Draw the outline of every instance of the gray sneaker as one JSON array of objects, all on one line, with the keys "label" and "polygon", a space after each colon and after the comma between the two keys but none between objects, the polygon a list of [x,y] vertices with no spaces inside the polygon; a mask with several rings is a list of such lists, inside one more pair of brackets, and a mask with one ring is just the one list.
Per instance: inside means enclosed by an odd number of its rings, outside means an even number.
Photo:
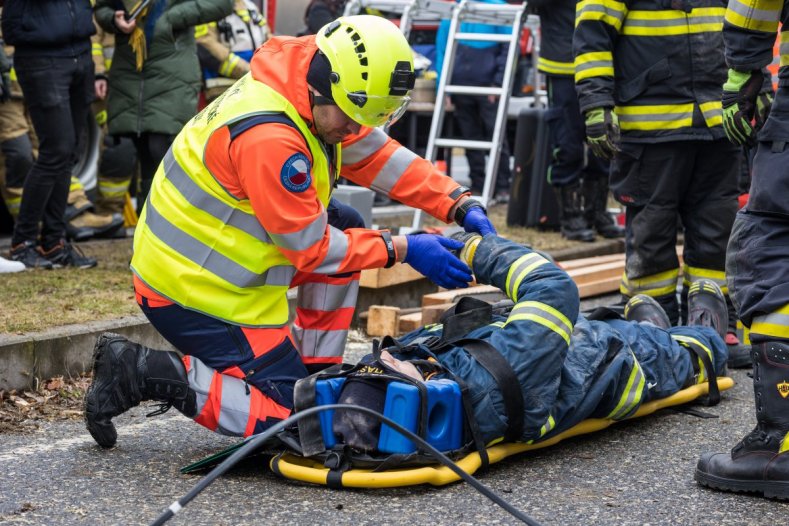
[{"label": "gray sneaker", "polygon": [[33,241],[26,241],[12,247],[10,251],[10,260],[20,262],[28,269],[34,269],[39,268],[48,270],[53,268],[53,263],[41,255]]},{"label": "gray sneaker", "polygon": [[97,260],[93,258],[84,255],[81,250],[70,243],[61,240],[61,242],[53,247],[46,251],[42,250],[41,255],[49,261],[53,268],[73,267],[81,269],[94,268],[97,264]]}]

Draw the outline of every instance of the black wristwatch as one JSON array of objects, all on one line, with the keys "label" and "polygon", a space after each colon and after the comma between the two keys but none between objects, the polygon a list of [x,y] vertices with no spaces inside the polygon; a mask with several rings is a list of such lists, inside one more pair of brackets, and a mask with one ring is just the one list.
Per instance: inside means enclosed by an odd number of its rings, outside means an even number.
[{"label": "black wristwatch", "polygon": [[391,233],[387,230],[382,230],[381,233],[382,241],[383,239],[387,252],[387,261],[384,268],[389,268],[393,266],[396,262],[396,253],[391,235]]},{"label": "black wristwatch", "polygon": [[449,195],[449,196],[453,201],[457,201],[462,195],[471,193],[471,190],[467,187],[461,185],[454,189]]},{"label": "black wristwatch", "polygon": [[460,205],[456,209],[454,218],[457,224],[462,227],[464,219],[470,209],[474,208],[479,208],[487,215],[485,207],[478,201],[474,199],[469,198]]}]

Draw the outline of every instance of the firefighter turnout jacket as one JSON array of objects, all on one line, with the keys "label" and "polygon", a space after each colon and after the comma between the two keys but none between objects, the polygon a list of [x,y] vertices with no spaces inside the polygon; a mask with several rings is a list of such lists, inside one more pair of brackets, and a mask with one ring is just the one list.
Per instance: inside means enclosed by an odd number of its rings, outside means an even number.
[{"label": "firefighter turnout jacket", "polygon": [[538,59],[538,70],[549,75],[574,76],[574,64],[572,46],[575,18],[576,0],[532,0],[527,3],[539,15],[541,39],[540,44],[540,53]]},{"label": "firefighter turnout jacket", "polygon": [[724,60],[722,29],[726,0],[582,0],[577,3],[573,48],[575,56],[575,78],[582,112],[601,107],[614,107],[619,119],[623,142],[655,142],[685,140],[710,140],[723,138],[721,93],[727,70]]},{"label": "firefighter turnout jacket", "polygon": [[726,40],[726,62],[731,68],[744,72],[762,69],[773,62],[773,50],[780,23],[780,34],[778,38],[780,66],[778,70],[777,93],[771,109],[771,115],[779,118],[769,118],[757,137],[762,141],[780,141],[789,142],[789,68],[789,2],[782,0],[730,0],[726,15],[723,32]]},{"label": "firefighter turnout jacket", "polygon": [[448,222],[450,209],[461,196],[457,183],[377,129],[364,128],[335,147],[323,143],[314,130],[310,96],[305,73],[318,49],[313,35],[299,38],[275,37],[255,52],[249,73],[186,124],[167,153],[154,178],[152,189],[135,234],[132,268],[136,278],[163,297],[182,306],[237,325],[252,327],[281,327],[288,323],[287,292],[298,272],[329,275],[385,266],[389,257],[380,231],[359,228],[341,231],[328,224],[326,207],[339,174]]},{"label": "firefighter turnout jacket", "polygon": [[[708,357],[718,375],[725,369],[727,351],[724,342],[713,328],[697,326],[673,327],[665,331],[651,324],[626,321],[617,317],[592,321],[579,313],[579,295],[577,287],[567,273],[541,255],[523,246],[489,234],[478,245],[473,257],[473,271],[478,282],[499,287],[515,304],[506,316],[494,315],[492,322],[468,332],[464,338],[485,340],[496,349],[511,367],[522,392],[523,426],[515,440],[531,443],[550,438],[589,418],[623,419],[631,415],[645,402],[670,396],[685,387],[706,381],[708,376],[698,357],[702,353]],[[496,378],[463,345],[464,340],[436,356],[441,364],[467,385],[475,419],[485,444],[500,440],[508,428],[508,406]],[[429,336],[442,336],[445,325],[438,324],[425,327],[399,340],[402,345],[417,343]]]}]

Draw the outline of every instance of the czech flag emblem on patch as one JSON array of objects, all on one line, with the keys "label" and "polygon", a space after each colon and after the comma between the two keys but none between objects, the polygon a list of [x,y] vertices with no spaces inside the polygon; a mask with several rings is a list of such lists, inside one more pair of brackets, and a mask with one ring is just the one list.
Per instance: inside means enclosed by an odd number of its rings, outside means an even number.
[{"label": "czech flag emblem on patch", "polygon": [[303,192],[310,186],[311,182],[310,166],[309,161],[305,154],[298,152],[289,157],[284,164],[281,170],[281,181],[284,187],[292,192],[298,193]]}]

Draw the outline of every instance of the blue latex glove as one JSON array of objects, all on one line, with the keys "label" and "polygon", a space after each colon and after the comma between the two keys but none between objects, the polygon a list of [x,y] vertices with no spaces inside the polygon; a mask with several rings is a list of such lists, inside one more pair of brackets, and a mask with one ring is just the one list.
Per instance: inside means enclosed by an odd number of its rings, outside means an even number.
[{"label": "blue latex glove", "polygon": [[474,207],[469,210],[463,220],[463,227],[466,232],[473,233],[477,233],[483,236],[483,237],[488,234],[495,234],[497,233],[495,228],[490,221],[481,207]]},{"label": "blue latex glove", "polygon": [[410,265],[416,270],[438,285],[447,289],[466,288],[472,279],[471,271],[467,265],[459,259],[451,251],[457,251],[464,247],[463,242],[452,239],[430,234],[405,235],[408,245],[407,252],[404,262]]}]

